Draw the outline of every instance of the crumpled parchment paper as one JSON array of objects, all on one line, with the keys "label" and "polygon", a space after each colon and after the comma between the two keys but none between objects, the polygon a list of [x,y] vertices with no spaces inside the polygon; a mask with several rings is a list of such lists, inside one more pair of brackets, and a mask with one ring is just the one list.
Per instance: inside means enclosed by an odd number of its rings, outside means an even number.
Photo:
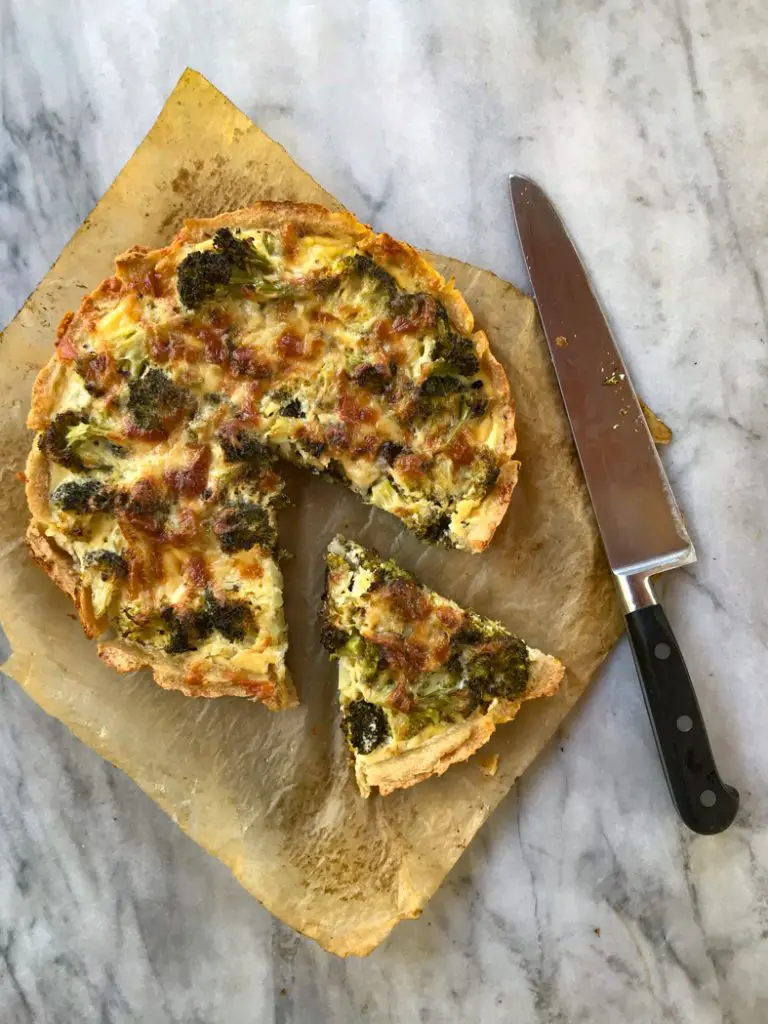
[{"label": "crumpled parchment paper", "polygon": [[[275,714],[239,699],[195,700],[156,687],[147,672],[120,677],[99,662],[94,645],[84,638],[68,601],[28,558],[23,541],[28,514],[19,478],[31,439],[24,423],[34,376],[51,351],[56,325],[111,270],[114,257],[132,244],[163,245],[187,216],[211,216],[265,197],[339,205],[201,75],[186,71],[150,132],[3,336],[0,415],[0,618],[14,652],[6,669],[43,708],[136,781],[194,840],[227,864],[245,887],[276,915],[338,955],[365,954],[381,942],[398,920],[417,915],[486,818],[555,731],[620,633],[621,623],[585,488],[533,302],[492,274],[444,257],[431,257],[442,273],[455,278],[507,372],[517,405],[521,478],[508,513],[486,554],[472,555],[430,549],[405,533],[395,519],[361,504],[345,490],[286,467],[292,506],[282,516],[281,545],[294,556],[285,562],[286,602],[291,641],[289,662],[303,702],[298,709]],[[325,545],[337,530],[394,557],[438,591],[495,618],[565,663],[568,675],[557,697],[526,704],[516,721],[500,728],[481,756],[499,755],[496,775],[483,774],[478,757],[408,791],[364,801],[357,792],[338,725],[335,670],[319,646],[316,619],[323,583]]]}]

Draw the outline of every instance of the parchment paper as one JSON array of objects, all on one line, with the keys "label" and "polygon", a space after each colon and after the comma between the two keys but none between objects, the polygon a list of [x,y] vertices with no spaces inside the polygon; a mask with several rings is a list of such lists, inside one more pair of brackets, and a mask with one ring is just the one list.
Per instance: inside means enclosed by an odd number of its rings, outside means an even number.
[{"label": "parchment paper", "polygon": [[[51,350],[56,322],[111,270],[114,256],[132,244],[163,245],[186,216],[209,216],[266,197],[338,203],[198,73],[186,71],[151,131],[3,336],[0,417],[0,619],[14,651],[7,670],[45,710],[67,724],[76,735],[130,775],[192,838],[228,865],[242,884],[273,913],[339,955],[368,953],[400,919],[417,915],[488,815],[556,730],[620,632],[620,617],[533,303],[492,274],[444,257],[431,257],[443,273],[456,279],[507,372],[517,404],[522,474],[508,514],[486,554],[475,556],[429,549],[405,533],[395,519],[363,505],[343,489],[286,468],[293,505],[282,517],[281,544],[295,556],[284,564],[291,649],[289,661],[303,701],[298,709],[276,714],[236,698],[200,702],[156,687],[146,672],[121,677],[102,665],[72,616],[70,603],[28,558],[22,539],[28,516],[18,472],[22,470],[31,438],[24,425],[32,381]],[[364,801],[356,791],[337,721],[336,671],[319,647],[316,616],[322,588],[325,544],[339,530],[396,558],[439,591],[502,622],[567,665],[568,675],[558,697],[528,703],[515,722],[501,727],[481,756],[500,755],[495,776],[484,775],[476,758],[408,791]]]}]

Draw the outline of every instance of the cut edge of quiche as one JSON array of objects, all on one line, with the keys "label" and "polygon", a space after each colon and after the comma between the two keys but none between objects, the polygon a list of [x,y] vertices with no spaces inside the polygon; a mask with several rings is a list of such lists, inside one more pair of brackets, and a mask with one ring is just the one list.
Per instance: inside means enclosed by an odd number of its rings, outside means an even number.
[{"label": "cut edge of quiche", "polygon": [[376,786],[381,796],[444,773],[450,765],[467,759],[489,740],[498,725],[513,720],[525,700],[554,695],[566,671],[557,659],[527,645],[499,623],[466,610],[428,588],[394,562],[338,535],[329,545],[321,632],[323,645],[339,663],[339,690],[342,728],[354,760],[355,777],[361,794],[366,798]]},{"label": "cut edge of quiche", "polygon": [[298,703],[284,662],[287,647],[274,513],[283,484],[273,462],[278,457],[343,482],[365,501],[392,513],[426,542],[477,552],[486,548],[506,511],[516,480],[514,409],[505,375],[460,293],[408,245],[373,231],[350,215],[304,204],[264,202],[210,219],[188,221],[168,246],[157,251],[135,246],[117,259],[115,271],[58,325],[55,353],[36,378],[27,425],[38,433],[27,463],[28,545],[34,558],[75,603],[86,635],[100,638],[99,655],[119,672],[150,666],[159,685],[197,696],[240,695],[279,709]]}]

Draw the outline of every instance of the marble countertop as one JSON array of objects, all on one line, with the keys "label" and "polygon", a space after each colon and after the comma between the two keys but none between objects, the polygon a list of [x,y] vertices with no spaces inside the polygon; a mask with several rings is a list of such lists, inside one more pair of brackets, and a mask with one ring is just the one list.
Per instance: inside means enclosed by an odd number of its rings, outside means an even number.
[{"label": "marble countertop", "polygon": [[404,924],[367,960],[340,961],[276,921],[240,888],[224,867],[193,845],[131,782],[48,718],[9,680],[0,685],[0,1020],[11,1022],[277,1022],[609,1021],[759,1024],[768,1018],[768,718],[765,683],[768,640],[768,443],[768,117],[768,7],[759,0],[584,1],[572,4],[387,2],[322,4],[127,0],[121,6],[8,0],[0,5],[0,324],[9,320],[139,142],[186,64],[203,72],[359,216],[420,246],[480,264],[527,288],[507,203],[506,174],[514,169],[540,179],[560,206],[592,271],[641,392],[677,433],[664,458],[699,551],[699,563],[668,580],[665,600],[697,687],[721,771],[742,793],[742,810],[732,829],[715,839],[689,834],[672,812],[627,645],[621,643],[575,716],[478,836],[419,920]]}]

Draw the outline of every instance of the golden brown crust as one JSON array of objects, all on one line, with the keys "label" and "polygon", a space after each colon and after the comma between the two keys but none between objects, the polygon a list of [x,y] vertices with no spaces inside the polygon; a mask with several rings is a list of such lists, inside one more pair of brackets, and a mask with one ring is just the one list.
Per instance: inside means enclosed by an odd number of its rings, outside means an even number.
[{"label": "golden brown crust", "polygon": [[27,546],[32,557],[49,576],[70,598],[74,599],[78,582],[78,578],[72,567],[71,559],[65,553],[61,551],[43,534],[35,521],[31,521],[28,527],[26,537]]},{"label": "golden brown crust", "polygon": [[363,796],[369,796],[372,787],[378,787],[380,794],[384,797],[396,789],[411,787],[433,775],[442,775],[451,765],[467,759],[489,740],[497,725],[512,720],[517,714],[524,700],[553,695],[559,687],[565,671],[564,666],[553,657],[532,649],[529,685],[523,698],[516,701],[500,701],[486,713],[457,724],[417,747],[379,761],[357,758],[355,768],[358,785]]},{"label": "golden brown crust", "polygon": [[180,691],[188,696],[210,698],[233,696],[258,701],[274,711],[282,710],[297,706],[299,702],[295,687],[288,676],[278,688],[268,680],[250,681],[247,686],[217,677],[206,676],[204,687],[190,678],[187,674],[163,655],[151,655],[141,648],[119,640],[108,640],[98,644],[98,656],[118,673],[127,673],[146,668],[151,669],[156,683],[163,688]]},{"label": "golden brown crust", "polygon": [[42,430],[47,424],[54,406],[57,383],[67,370],[61,360],[54,354],[39,372],[33,385],[30,408],[27,419],[27,425],[31,430]]},{"label": "golden brown crust", "polygon": [[45,521],[49,514],[49,463],[35,442],[30,450],[25,469],[25,490],[27,503],[34,521]]},{"label": "golden brown crust", "polygon": [[27,546],[32,558],[46,573],[72,600],[77,610],[79,619],[86,635],[92,640],[99,635],[105,627],[106,623],[95,616],[89,589],[81,586],[79,577],[73,572],[71,558],[48,538],[41,531],[37,523],[33,520],[29,524],[26,537]]},{"label": "golden brown crust", "polygon": [[503,368],[493,355],[484,332],[480,331],[473,335],[478,345],[479,357],[491,376],[493,393],[499,398],[497,405],[502,421],[501,427],[502,439],[498,447],[499,452],[508,459],[503,466],[495,486],[484,502],[483,513],[477,520],[469,534],[470,548],[476,552],[484,550],[488,545],[507,510],[518,478],[520,464],[510,458],[516,450],[515,407],[510,392],[508,380]]},{"label": "golden brown crust", "polygon": [[495,730],[496,724],[491,717],[486,716],[457,724],[421,746],[378,762],[356,762],[356,777],[361,794],[368,797],[372,787],[378,787],[380,795],[385,796],[397,789],[408,788],[432,776],[442,775],[452,764],[465,760],[486,743]]},{"label": "golden brown crust", "polygon": [[117,257],[115,262],[116,276],[123,281],[129,281],[136,278],[140,278],[154,269],[158,261],[171,251],[171,246],[158,250],[153,250],[140,246],[133,246]]},{"label": "golden brown crust", "polygon": [[363,239],[374,232],[350,214],[331,211],[319,205],[274,201],[260,201],[249,207],[224,213],[212,218],[186,220],[181,229],[172,240],[170,249],[201,242],[210,237],[220,228],[265,229],[277,230],[290,226],[297,229],[301,234],[326,234],[332,237],[350,237]]},{"label": "golden brown crust", "polygon": [[530,683],[524,699],[534,699],[546,696],[551,696],[558,690],[564,676],[565,670],[563,664],[553,657],[534,650],[533,652],[534,658],[532,662]]}]

